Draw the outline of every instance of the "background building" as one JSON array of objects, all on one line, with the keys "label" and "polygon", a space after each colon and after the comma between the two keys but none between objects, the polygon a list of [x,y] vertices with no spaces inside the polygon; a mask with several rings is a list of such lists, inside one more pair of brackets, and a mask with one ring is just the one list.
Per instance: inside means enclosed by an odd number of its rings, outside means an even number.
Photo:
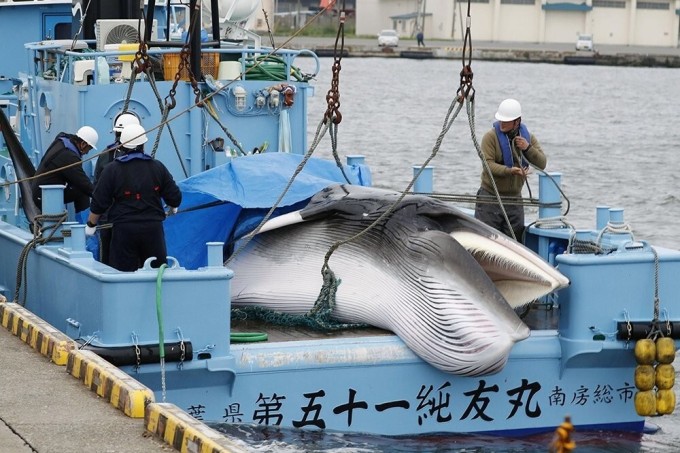
[{"label": "background building", "polygon": [[[595,44],[607,44],[678,47],[680,29],[680,0],[643,1],[639,0],[588,0],[580,2],[576,0],[471,0],[471,28],[474,40],[504,42],[557,43],[575,43],[578,33],[592,33]],[[467,0],[362,0],[356,4],[356,35],[373,35],[383,28],[395,28],[402,37],[414,36],[416,28],[423,27],[426,39],[447,39],[462,40],[465,29],[467,10]]]}]

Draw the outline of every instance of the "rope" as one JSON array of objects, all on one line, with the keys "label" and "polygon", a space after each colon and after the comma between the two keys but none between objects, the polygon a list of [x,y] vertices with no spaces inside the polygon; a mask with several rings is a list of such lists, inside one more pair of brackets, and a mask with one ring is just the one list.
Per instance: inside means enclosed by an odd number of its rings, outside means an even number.
[{"label": "rope", "polygon": [[654,257],[654,294],[653,315],[653,319],[651,323],[651,328],[647,338],[651,338],[655,341],[659,336],[663,337],[664,333],[661,329],[659,323],[660,306],[659,287],[659,258],[655,247],[650,247]]},{"label": "rope", "polygon": [[442,129],[437,139],[430,155],[423,163],[418,171],[400,195],[379,217],[363,230],[356,234],[346,239],[335,242],[329,249],[324,258],[324,262],[321,271],[324,283],[321,289],[313,310],[323,310],[323,307],[334,306],[335,300],[335,294],[339,283],[329,265],[329,261],[333,253],[341,246],[358,239],[383,222],[396,208],[403,199],[411,190],[411,189],[424,170],[437,154],[444,138],[457,116],[460,112],[463,104],[456,98],[452,102],[447,113]]},{"label": "rope", "polygon": [[[165,112],[164,104],[161,97],[157,87],[153,73],[150,69],[147,69],[147,75],[149,83],[155,95],[158,102],[159,107],[159,111],[165,114],[165,119],[167,119],[167,115]],[[179,162],[185,177],[189,176],[188,172],[185,166],[176,140],[173,132],[169,124],[167,124],[168,130]],[[153,155],[155,156],[155,153],[162,130],[163,129],[159,129],[156,141],[154,145]]]},{"label": "rope", "polygon": [[596,244],[600,244],[603,236],[606,232],[617,233],[617,234],[626,233],[630,234],[633,241],[635,241],[632,228],[629,224],[625,223],[619,224],[613,224],[609,222],[599,233],[596,240]]},{"label": "rope", "polygon": [[[25,305],[27,294],[27,284],[23,288],[23,297],[20,299],[19,295],[21,291],[22,283],[27,280],[27,273],[28,257],[31,249],[35,249],[39,245],[45,244],[51,241],[55,241],[59,238],[54,238],[55,233],[59,230],[61,226],[67,219],[67,211],[62,213],[50,215],[44,214],[35,217],[34,223],[32,225],[33,239],[26,243],[22,250],[18,259],[14,301],[22,306]],[[42,221],[55,222],[47,228],[42,227]],[[50,232],[47,236],[43,236],[46,232]]]},{"label": "rope", "polygon": [[[341,120],[342,116],[338,110],[339,106],[339,63],[334,74],[329,93],[334,93],[333,98],[333,103],[329,100],[329,107],[322,120],[317,127],[316,133],[314,138],[312,144],[293,174],[277,200],[254,230],[243,237],[243,240],[235,251],[224,263],[226,267],[243,249],[261,229],[263,225],[267,222],[275,210],[279,205],[297,177],[311,157],[322,138],[333,122],[336,126]],[[337,154],[336,150],[337,138],[333,139],[333,150],[335,159],[346,180],[349,181]],[[344,12],[341,16],[341,22],[336,40],[336,56],[337,54],[337,43],[342,35],[342,43],[344,43]],[[210,98],[229,85],[225,85],[209,95]],[[342,48],[336,60],[338,63],[342,53]],[[332,137],[338,137],[334,133]]]}]

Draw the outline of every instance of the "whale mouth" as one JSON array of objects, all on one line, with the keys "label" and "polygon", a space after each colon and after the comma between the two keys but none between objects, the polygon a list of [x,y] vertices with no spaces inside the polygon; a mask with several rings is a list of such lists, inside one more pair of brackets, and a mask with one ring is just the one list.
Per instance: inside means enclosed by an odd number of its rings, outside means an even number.
[{"label": "whale mouth", "polygon": [[468,231],[454,231],[450,235],[463,246],[479,264],[505,298],[511,307],[515,308],[523,306],[544,295],[569,285],[569,280],[554,268],[528,249],[509,239],[499,234],[484,236]]}]

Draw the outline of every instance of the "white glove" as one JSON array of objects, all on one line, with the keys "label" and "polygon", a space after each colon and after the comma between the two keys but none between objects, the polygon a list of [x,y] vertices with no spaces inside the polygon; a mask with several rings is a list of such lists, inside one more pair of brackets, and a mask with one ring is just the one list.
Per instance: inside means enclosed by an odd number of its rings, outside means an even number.
[{"label": "white glove", "polygon": [[86,236],[91,236],[95,235],[96,231],[96,225],[91,227],[92,226],[87,225],[85,229],[85,232]]},{"label": "white glove", "polygon": [[177,214],[178,210],[178,208],[176,207],[171,207],[167,213],[166,212],[166,217],[168,217]]}]

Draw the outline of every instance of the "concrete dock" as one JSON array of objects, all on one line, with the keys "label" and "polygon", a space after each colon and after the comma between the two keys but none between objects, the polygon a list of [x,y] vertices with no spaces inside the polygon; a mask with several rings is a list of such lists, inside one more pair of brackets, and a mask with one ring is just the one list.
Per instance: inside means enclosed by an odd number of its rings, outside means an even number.
[{"label": "concrete dock", "polygon": [[57,365],[22,341],[5,328],[0,329],[0,453],[61,453],[66,452],[137,453],[168,452],[174,450],[152,436],[145,435],[144,420],[130,418],[87,389],[82,383],[66,372],[66,367]]},{"label": "concrete dock", "polygon": [[75,342],[18,304],[8,303],[0,295],[0,453],[143,453],[176,451],[221,453],[246,451],[243,442],[227,438],[171,403],[157,403],[151,390],[92,352],[78,349]]},{"label": "concrete dock", "polygon": [[[648,67],[680,67],[680,47],[669,47],[608,45],[595,45],[594,51],[577,51],[574,44],[564,43],[536,43],[472,41],[472,61],[506,61],[540,63]],[[401,39],[398,47],[380,48],[377,44],[377,38],[345,37],[343,57],[374,57],[427,59],[432,58],[461,59],[464,48],[461,40],[426,40],[426,47],[418,47],[415,39]],[[295,49],[306,49],[314,51],[320,56],[330,57],[334,55],[335,37],[313,37],[297,36],[292,38],[286,37],[274,37],[275,45]],[[271,45],[268,38],[263,37],[263,45]]]}]

